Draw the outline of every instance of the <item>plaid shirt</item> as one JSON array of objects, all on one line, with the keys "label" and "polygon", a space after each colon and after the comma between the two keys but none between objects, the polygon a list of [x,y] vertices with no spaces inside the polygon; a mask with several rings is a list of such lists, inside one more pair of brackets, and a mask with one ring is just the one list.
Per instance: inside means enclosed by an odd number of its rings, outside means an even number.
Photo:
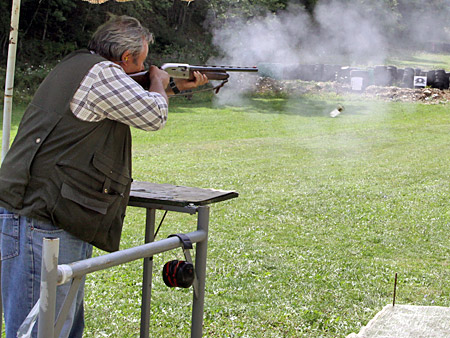
[{"label": "plaid shirt", "polygon": [[93,122],[97,122],[106,118],[120,122],[137,128],[149,131],[161,129],[167,121],[168,109],[167,103],[163,96],[157,93],[144,90],[141,86],[127,75],[119,65],[109,61],[103,61],[93,66],[82,81],[70,104],[71,110],[76,117],[84,121]]}]

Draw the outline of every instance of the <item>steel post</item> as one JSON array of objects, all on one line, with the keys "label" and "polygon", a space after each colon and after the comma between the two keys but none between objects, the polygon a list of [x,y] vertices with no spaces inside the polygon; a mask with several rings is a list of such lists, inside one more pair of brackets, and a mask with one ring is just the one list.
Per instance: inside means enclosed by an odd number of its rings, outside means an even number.
[{"label": "steel post", "polygon": [[42,261],[41,274],[40,297],[38,325],[38,338],[50,338],[54,337],[54,326],[56,306],[56,293],[58,273],[59,240],[59,238],[44,238],[43,242]]},{"label": "steel post", "polygon": [[[11,21],[7,62],[7,68],[5,82],[4,105],[3,113],[2,140],[2,149],[1,160],[2,162],[9,148],[11,123],[13,91],[14,78],[16,58],[19,19],[20,13],[20,0],[13,0],[12,4]],[[3,309],[1,293],[1,253],[0,256],[0,336],[3,328],[2,325]]]},{"label": "steel post", "polygon": [[7,67],[5,83],[4,103],[3,118],[2,156],[1,158],[2,162],[9,148],[10,136],[13,94],[14,78],[16,60],[16,56],[18,37],[18,30],[20,10],[20,0],[13,0],[11,16],[11,23],[9,39],[9,44],[7,62]]}]

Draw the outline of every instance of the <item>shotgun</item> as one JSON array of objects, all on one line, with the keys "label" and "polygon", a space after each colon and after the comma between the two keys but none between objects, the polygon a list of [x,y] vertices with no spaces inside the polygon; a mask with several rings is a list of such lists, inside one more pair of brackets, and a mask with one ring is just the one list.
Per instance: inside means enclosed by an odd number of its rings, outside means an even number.
[{"label": "shotgun", "polygon": [[[223,86],[228,80],[229,76],[228,72],[258,72],[258,67],[245,67],[223,66],[194,65],[178,63],[166,63],[161,66],[161,69],[166,71],[172,78],[185,79],[193,80],[194,78],[193,72],[197,71],[207,76],[209,80],[219,80],[223,82],[219,86],[215,87],[217,93],[219,88]],[[150,85],[148,71],[144,71],[132,74],[129,75],[145,89],[149,89]]]}]

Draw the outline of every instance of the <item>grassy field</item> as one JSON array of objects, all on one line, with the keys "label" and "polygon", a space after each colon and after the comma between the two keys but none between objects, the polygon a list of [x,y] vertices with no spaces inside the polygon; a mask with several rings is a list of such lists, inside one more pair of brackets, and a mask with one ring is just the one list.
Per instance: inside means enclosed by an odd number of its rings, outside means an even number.
[{"label": "grassy field", "polygon": [[441,54],[419,53],[411,54],[407,54],[399,55],[395,57],[391,57],[387,60],[387,64],[392,64],[401,67],[412,67],[414,68],[419,67],[425,70],[444,69],[448,72],[450,68],[450,55],[446,54]]},{"label": "grassy field", "polygon": [[[398,272],[397,304],[450,306],[450,237],[449,185],[450,149],[450,106],[379,102],[329,95],[285,98],[255,97],[245,99],[239,106],[217,106],[206,100],[173,100],[168,124],[163,130],[156,132],[133,131],[133,176],[135,180],[238,191],[239,198],[210,206],[211,213],[204,324],[204,337],[343,337],[360,329],[385,305],[392,302],[394,274]],[[89,275],[86,292],[86,337],[139,337],[141,273],[143,262],[135,262]],[[150,336],[160,338],[189,337],[192,290],[168,289],[161,279],[161,268],[167,260],[184,258],[181,250],[154,257],[154,279]],[[128,208],[121,249],[143,244],[145,212],[138,208]],[[168,213],[157,239],[162,239],[173,233],[193,231],[197,218],[184,214]],[[339,102],[346,107],[339,118],[330,118],[329,113]],[[21,112],[20,108],[13,119],[16,128]],[[157,223],[163,215],[158,212]]]},{"label": "grassy field", "polygon": [[[392,302],[394,274],[399,274],[397,303],[405,304],[450,306],[449,295],[450,214],[449,210],[450,122],[449,106],[371,102],[334,97],[299,97],[291,99],[253,98],[238,107],[216,107],[204,102],[181,102],[173,104],[169,122],[164,130],[154,133],[134,131],[134,180],[239,191],[239,198],[212,206],[207,277],[204,332],[205,337],[344,337],[364,325],[385,305]],[[90,276],[87,289],[87,337],[138,337],[141,277],[141,261]],[[181,251],[155,256],[151,327],[151,337],[189,337],[191,290],[170,290],[163,284],[160,272],[165,261],[183,258]],[[143,242],[144,212],[136,208],[129,208],[122,244],[123,249]],[[163,239],[170,234],[195,229],[195,217],[172,213],[168,215],[158,237]],[[339,100],[347,108],[339,118],[333,119],[327,115]]]}]

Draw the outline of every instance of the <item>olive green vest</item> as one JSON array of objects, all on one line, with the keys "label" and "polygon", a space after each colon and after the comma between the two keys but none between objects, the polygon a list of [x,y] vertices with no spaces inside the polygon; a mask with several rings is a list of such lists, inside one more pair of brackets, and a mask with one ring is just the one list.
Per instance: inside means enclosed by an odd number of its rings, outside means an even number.
[{"label": "olive green vest", "polygon": [[97,122],[85,122],[75,117],[70,109],[70,102],[84,77],[90,68],[97,63],[106,60],[85,50],[72,53],[50,72],[38,89],[21,122],[15,139],[0,168],[0,206],[22,215],[50,222],[99,248],[108,251],[118,250],[125,211],[128,201],[131,182],[131,138],[129,126],[107,119]]}]

